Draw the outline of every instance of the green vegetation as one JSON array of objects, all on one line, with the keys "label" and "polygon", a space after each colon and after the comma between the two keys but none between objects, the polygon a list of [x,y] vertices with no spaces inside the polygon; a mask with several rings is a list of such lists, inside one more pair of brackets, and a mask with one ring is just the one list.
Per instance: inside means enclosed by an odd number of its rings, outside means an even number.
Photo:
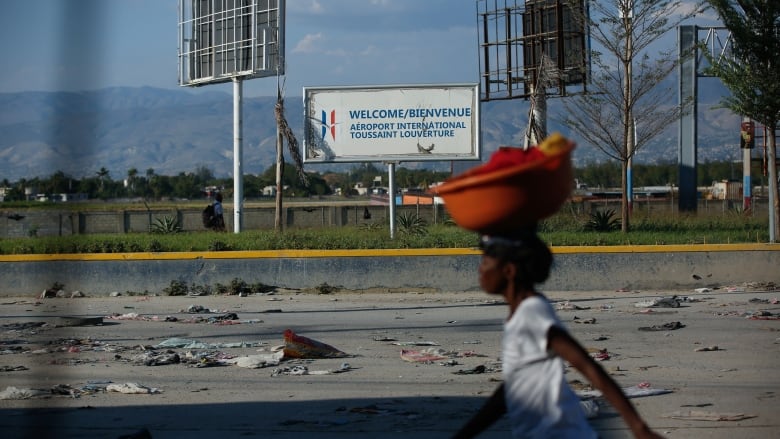
[{"label": "green vegetation", "polygon": [[151,226],[151,233],[164,234],[178,233],[182,231],[182,228],[177,218],[172,216],[167,215],[163,217],[155,219]]},{"label": "green vegetation", "polygon": [[[0,240],[0,254],[50,254],[196,251],[299,250],[303,249],[324,250],[413,248],[471,248],[477,245],[477,235],[453,225],[448,221],[443,224],[426,225],[414,214],[399,218],[398,231],[394,239],[390,238],[387,224],[376,223],[371,225],[308,229],[291,229],[281,233],[270,230],[252,230],[238,234],[207,231],[195,232],[74,235],[57,237],[33,236]],[[743,216],[737,210],[716,215],[703,214],[687,216],[676,215],[654,216],[636,211],[632,218],[634,226],[630,233],[591,227],[595,218],[598,223],[611,224],[615,219],[609,212],[588,214],[574,212],[565,208],[560,213],[542,222],[539,227],[540,234],[545,241],[554,246],[648,245],[693,244],[759,243],[768,241],[767,219]]]},{"label": "green vegetation", "polygon": [[620,219],[615,217],[616,213],[614,209],[608,209],[604,210],[597,210],[591,213],[589,220],[585,223],[584,228],[587,231],[593,231],[606,232],[620,229]]}]

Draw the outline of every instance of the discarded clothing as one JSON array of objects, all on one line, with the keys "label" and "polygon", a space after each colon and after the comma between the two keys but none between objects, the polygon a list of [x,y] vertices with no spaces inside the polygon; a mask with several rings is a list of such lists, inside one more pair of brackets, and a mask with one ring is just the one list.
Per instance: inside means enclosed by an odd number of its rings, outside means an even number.
[{"label": "discarded clothing", "polygon": [[680,300],[677,295],[670,297],[653,299],[646,301],[636,303],[634,307],[648,308],[653,307],[676,308],[680,308]]},{"label": "discarded clothing", "polygon": [[424,350],[412,350],[402,349],[400,355],[400,356],[404,361],[420,363],[431,363],[437,361],[448,359],[449,357],[448,353],[442,349],[429,348]]},{"label": "discarded clothing", "polygon": [[152,388],[141,385],[137,383],[128,382],[121,384],[110,384],[105,388],[109,392],[117,392],[127,394],[152,394],[161,393],[163,390],[156,388]]},{"label": "discarded clothing", "polygon": [[38,397],[46,396],[50,396],[51,392],[46,390],[25,388],[18,388],[13,386],[9,386],[0,393],[0,400],[5,400],[28,399]]},{"label": "discarded clothing", "polygon": [[142,364],[146,366],[155,366],[175,364],[179,364],[181,361],[180,356],[176,353],[172,351],[168,351],[164,352],[146,352],[136,356],[132,359],[135,363]]},{"label": "discarded clothing", "polygon": [[279,364],[285,354],[281,351],[269,354],[260,354],[238,357],[231,359],[221,360],[229,364],[234,364],[237,366],[247,368],[261,368],[280,365]]},{"label": "discarded clothing", "polygon": [[581,306],[574,304],[569,301],[565,301],[563,302],[557,302],[555,306],[556,310],[560,311],[577,310],[586,310],[591,308],[588,306]]},{"label": "discarded clothing", "polygon": [[277,368],[272,371],[272,376],[287,375],[323,375],[341,373],[352,370],[351,366],[347,363],[342,363],[339,368],[330,370],[309,370],[307,366],[303,365],[294,365],[296,366]]}]

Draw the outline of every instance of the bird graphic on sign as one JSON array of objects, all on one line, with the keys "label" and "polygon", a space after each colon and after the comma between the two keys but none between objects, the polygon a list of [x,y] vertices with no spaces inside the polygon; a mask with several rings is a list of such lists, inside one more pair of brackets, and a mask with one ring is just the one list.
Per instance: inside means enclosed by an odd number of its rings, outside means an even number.
[{"label": "bird graphic on sign", "polygon": [[418,152],[426,154],[430,154],[436,145],[433,143],[428,147],[426,147],[422,146],[418,141],[417,146]]}]

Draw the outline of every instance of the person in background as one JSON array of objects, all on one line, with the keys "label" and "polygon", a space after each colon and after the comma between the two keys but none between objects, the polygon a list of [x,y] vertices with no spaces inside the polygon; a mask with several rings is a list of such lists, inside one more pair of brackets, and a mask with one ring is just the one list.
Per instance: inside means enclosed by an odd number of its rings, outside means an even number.
[{"label": "person in background", "polygon": [[480,246],[483,252],[478,271],[480,287],[489,294],[503,296],[509,308],[509,315],[504,324],[502,344],[502,368],[503,382],[475,415],[455,434],[454,438],[470,438],[476,436],[505,414],[509,416],[512,438],[528,438],[585,439],[599,437],[588,422],[577,395],[569,386],[565,378],[564,361],[574,367],[597,388],[622,417],[636,438],[655,439],[662,437],[650,429],[617,384],[572,336],[566,330],[546,297],[535,289],[535,285],[548,279],[553,258],[549,248],[537,235],[534,226],[510,236],[482,236]]},{"label": "person in background", "polygon": [[224,218],[224,212],[222,204],[223,197],[220,192],[215,195],[215,202],[213,203],[214,211],[213,230],[218,231],[224,231],[226,230]]}]

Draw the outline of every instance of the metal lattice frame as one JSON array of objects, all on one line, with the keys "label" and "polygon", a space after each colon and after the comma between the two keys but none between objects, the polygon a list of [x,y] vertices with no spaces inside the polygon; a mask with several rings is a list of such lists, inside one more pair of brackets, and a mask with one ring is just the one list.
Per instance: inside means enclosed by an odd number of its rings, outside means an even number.
[{"label": "metal lattice frame", "polygon": [[587,16],[586,1],[577,2],[575,7],[569,0],[477,0],[478,24],[482,30],[479,38],[481,77],[481,101],[521,98],[526,99],[532,95],[535,84],[539,83],[539,76],[543,58],[551,58],[559,72],[557,81],[548,85],[545,94],[552,97],[567,95],[567,87],[581,84],[584,88],[586,80],[588,52],[586,48],[587,32],[581,17]]},{"label": "metal lattice frame", "polygon": [[284,10],[285,0],[179,0],[179,84],[187,86],[230,81],[235,78],[247,79],[280,75],[284,73]]},{"label": "metal lattice frame", "polygon": [[[711,77],[703,69],[704,55],[700,49],[700,44],[708,50],[711,56],[716,62],[733,56],[731,49],[731,34],[724,27],[711,27],[705,28],[692,25],[678,27],[678,49],[681,57],[680,72],[679,99],[681,103],[688,100],[692,100],[691,111],[681,115],[679,124],[678,173],[679,194],[678,205],[679,210],[693,212],[697,210],[697,157],[698,77]],[[706,31],[706,38],[702,40],[698,37],[700,31]],[[686,56],[691,51],[695,51],[694,56]],[[720,36],[725,33],[724,39]]]}]

